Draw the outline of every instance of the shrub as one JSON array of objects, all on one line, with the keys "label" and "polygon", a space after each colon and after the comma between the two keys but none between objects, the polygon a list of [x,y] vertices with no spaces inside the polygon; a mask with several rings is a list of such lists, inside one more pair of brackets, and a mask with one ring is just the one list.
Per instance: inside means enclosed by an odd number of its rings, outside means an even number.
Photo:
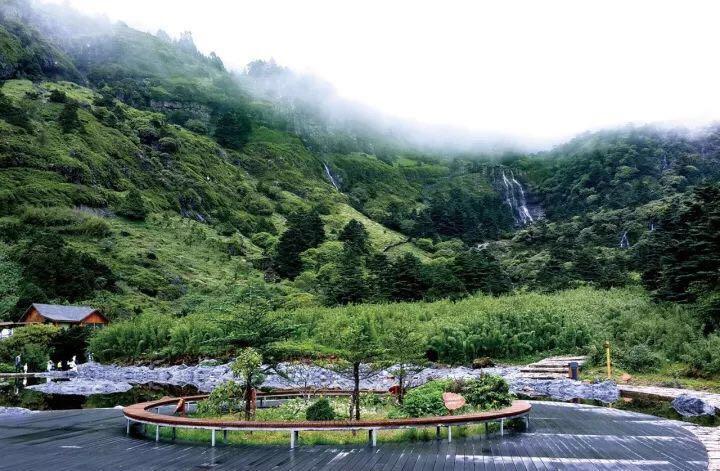
[{"label": "shrub", "polygon": [[118,360],[131,361],[155,354],[158,355],[170,342],[173,319],[168,316],[154,315],[140,315],[133,319],[111,323],[106,327],[95,332],[89,339],[89,351],[93,352],[97,361],[105,362]]},{"label": "shrub", "polygon": [[67,101],[64,105],[62,110],[58,116],[58,122],[64,133],[68,133],[74,130],[82,128],[82,123],[79,118],[78,113],[79,105],[73,101]]},{"label": "shrub", "polygon": [[243,389],[241,384],[231,380],[217,386],[206,399],[198,403],[197,409],[200,414],[209,415],[219,415],[229,413],[239,413],[244,409],[243,394]]},{"label": "shrub", "polygon": [[651,350],[647,345],[640,344],[632,347],[621,356],[621,365],[630,371],[635,372],[643,372],[655,370],[660,366],[660,357]]},{"label": "shrub", "polygon": [[0,342],[0,362],[10,364],[14,364],[14,359],[17,354],[21,355],[22,364],[27,363],[31,371],[44,371],[48,360],[52,352],[51,342],[58,332],[58,328],[54,326],[41,324],[33,324],[15,330],[14,335]]},{"label": "shrub", "polygon": [[447,412],[442,396],[450,382],[446,381],[434,380],[411,390],[405,396],[402,409],[409,417],[438,416],[446,414]]},{"label": "shrub", "polygon": [[49,101],[55,103],[66,103],[67,99],[67,96],[63,91],[59,90],[52,90],[48,98]]},{"label": "shrub", "polygon": [[141,192],[133,188],[128,193],[123,200],[118,210],[118,214],[119,214],[131,220],[137,220],[139,221],[144,220],[149,212],[145,204]]},{"label": "shrub", "polygon": [[26,110],[23,108],[14,106],[11,100],[0,91],[0,118],[15,126],[21,127],[27,131],[32,130],[32,125]]},{"label": "shrub", "polygon": [[256,245],[262,249],[268,249],[277,243],[277,238],[273,235],[266,232],[259,232],[252,235],[251,239],[252,243]]},{"label": "shrub", "polygon": [[110,225],[104,220],[97,217],[88,217],[79,224],[69,230],[69,232],[98,238],[107,237],[111,232]]},{"label": "shrub", "polygon": [[335,418],[335,413],[328,399],[323,397],[314,402],[307,410],[305,416],[307,420],[311,421],[334,420]]},{"label": "shrub", "polygon": [[502,377],[494,375],[484,375],[479,378],[467,381],[462,384],[460,392],[466,400],[468,404],[483,409],[495,409],[509,406],[512,401],[512,397],[509,392],[509,385]]},{"label": "shrub", "polygon": [[0,363],[0,373],[14,373],[15,371],[13,364],[7,363]]},{"label": "shrub", "polygon": [[160,135],[158,130],[151,126],[142,126],[137,130],[138,136],[143,144],[151,144],[158,140]]},{"label": "shrub", "polygon": [[485,356],[483,357],[475,358],[472,363],[472,368],[474,369],[478,369],[491,367],[495,366],[495,364],[490,357]]},{"label": "shrub", "polygon": [[180,147],[178,141],[172,138],[168,137],[162,137],[158,142],[159,149],[163,152],[169,153],[171,154],[177,151]]},{"label": "shrub", "polygon": [[51,355],[51,350],[49,347],[32,344],[25,344],[20,352],[22,358],[22,362],[28,365],[29,371],[45,371],[47,363],[50,359]]},{"label": "shrub", "polygon": [[80,213],[69,208],[61,207],[25,207],[20,216],[20,220],[25,224],[43,227],[61,226],[79,224],[84,219]]},{"label": "shrub", "polygon": [[690,351],[682,358],[689,363],[689,374],[696,376],[710,376],[720,374],[720,334],[713,334],[705,338],[697,341],[691,344],[688,349]]},{"label": "shrub", "polygon": [[188,119],[184,126],[184,127],[193,132],[200,134],[207,134],[208,129],[205,123],[197,119]]}]

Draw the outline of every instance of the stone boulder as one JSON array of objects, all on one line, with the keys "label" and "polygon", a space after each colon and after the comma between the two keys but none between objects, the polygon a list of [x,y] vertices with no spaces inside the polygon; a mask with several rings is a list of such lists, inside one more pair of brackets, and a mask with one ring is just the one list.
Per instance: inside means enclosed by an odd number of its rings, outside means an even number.
[{"label": "stone boulder", "polygon": [[716,411],[716,408],[699,397],[692,396],[687,394],[683,394],[674,399],[671,404],[673,408],[681,415],[685,417],[690,417],[706,415],[715,415]]}]

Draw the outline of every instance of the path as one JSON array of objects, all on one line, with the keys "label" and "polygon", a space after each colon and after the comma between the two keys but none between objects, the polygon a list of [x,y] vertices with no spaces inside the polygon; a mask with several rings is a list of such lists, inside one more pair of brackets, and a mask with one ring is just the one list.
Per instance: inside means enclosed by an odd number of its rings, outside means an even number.
[{"label": "path", "polygon": [[527,432],[511,434],[504,436],[457,438],[451,443],[444,441],[382,443],[376,448],[360,446],[301,446],[290,452],[286,446],[218,446],[214,448],[204,444],[161,442],[157,444],[149,439],[124,436],[124,421],[119,410],[107,409],[42,412],[28,417],[0,418],[0,469],[24,470],[119,469],[136,470],[208,469],[297,470],[313,469],[454,470],[507,470],[604,469],[707,470],[707,453],[695,436],[676,422],[636,413],[583,405],[535,402],[531,419],[531,429]]}]

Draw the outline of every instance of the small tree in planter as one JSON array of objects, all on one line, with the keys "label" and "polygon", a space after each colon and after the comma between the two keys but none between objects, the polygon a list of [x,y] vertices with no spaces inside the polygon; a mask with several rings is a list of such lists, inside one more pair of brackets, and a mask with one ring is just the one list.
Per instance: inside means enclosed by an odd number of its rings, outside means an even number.
[{"label": "small tree in planter", "polygon": [[372,363],[382,359],[386,350],[380,344],[370,316],[364,316],[352,321],[345,329],[334,336],[332,346],[336,348],[339,356],[345,362],[337,364],[335,368],[339,373],[350,377],[353,383],[353,388],[349,410],[351,419],[360,420],[360,384],[361,376],[367,376],[372,370],[361,371],[361,365],[370,367]]},{"label": "small tree in planter", "polygon": [[238,355],[235,361],[232,363],[231,368],[233,375],[240,378],[243,382],[243,392],[245,403],[245,420],[250,420],[252,413],[252,392],[255,386],[262,382],[263,376],[261,372],[262,362],[262,356],[258,351],[253,348],[244,348]]},{"label": "small tree in planter", "polygon": [[406,324],[399,324],[392,328],[389,333],[387,342],[388,348],[387,354],[389,362],[394,363],[394,368],[391,370],[398,379],[398,395],[397,397],[399,404],[403,404],[408,377],[421,369],[427,361],[425,357],[426,343],[426,339],[420,334],[416,332]]}]

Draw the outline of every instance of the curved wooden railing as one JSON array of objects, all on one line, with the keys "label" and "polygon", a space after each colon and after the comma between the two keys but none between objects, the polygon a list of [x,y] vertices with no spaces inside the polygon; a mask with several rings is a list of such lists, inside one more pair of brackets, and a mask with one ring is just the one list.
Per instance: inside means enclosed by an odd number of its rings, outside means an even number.
[{"label": "curved wooden railing", "polygon": [[[182,398],[186,404],[195,403],[209,396],[198,395],[184,397],[166,398],[131,405],[123,408],[123,413],[127,420],[127,431],[129,435],[132,422],[156,426],[156,441],[159,441],[161,427],[172,427],[174,437],[176,428],[211,429],[211,445],[215,445],[216,431],[223,431],[226,437],[227,431],[291,431],[291,448],[293,448],[300,431],[339,430],[368,430],[370,443],[375,447],[378,430],[389,429],[430,427],[435,426],[439,437],[440,427],[446,427],[448,431],[448,440],[452,439],[451,426],[495,422],[500,422],[500,434],[504,433],[504,420],[524,417],[529,426],[529,414],[532,407],[530,403],[520,400],[513,401],[511,406],[497,410],[467,414],[413,418],[317,421],[261,421],[227,420],[188,417],[169,415],[159,413],[160,406],[177,405]],[[259,394],[258,399],[265,399],[307,396],[307,392],[292,391],[285,393]],[[344,391],[325,391],[323,395],[349,395]]]}]

